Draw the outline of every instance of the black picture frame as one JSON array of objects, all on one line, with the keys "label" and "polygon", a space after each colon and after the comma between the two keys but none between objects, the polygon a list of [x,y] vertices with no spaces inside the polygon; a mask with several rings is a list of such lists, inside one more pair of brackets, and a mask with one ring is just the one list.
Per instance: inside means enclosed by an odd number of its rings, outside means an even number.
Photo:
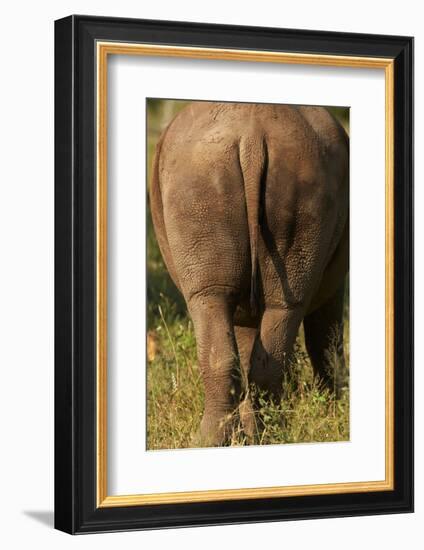
[{"label": "black picture frame", "polygon": [[[142,20],[72,15],[55,22],[55,528],[72,534],[139,529],[223,524],[409,512],[413,511],[413,39],[409,37],[372,35],[285,29]],[[394,59],[394,319],[394,490],[369,492],[139,506],[97,507],[96,452],[96,148],[95,140],[96,118],[95,88],[96,84],[96,44],[99,40],[286,52],[386,58]]]}]

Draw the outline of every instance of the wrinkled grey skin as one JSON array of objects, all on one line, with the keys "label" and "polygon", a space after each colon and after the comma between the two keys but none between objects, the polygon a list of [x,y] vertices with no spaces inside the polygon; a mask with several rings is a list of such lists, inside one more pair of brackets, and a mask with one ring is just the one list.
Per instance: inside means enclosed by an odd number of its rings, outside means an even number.
[{"label": "wrinkled grey skin", "polygon": [[332,390],[336,385],[328,368],[328,352],[336,334],[336,351],[343,361],[342,318],[344,283],[348,267],[348,138],[344,130],[324,108],[299,106],[194,102],[180,112],[164,132],[157,146],[150,192],[150,201],[156,236],[170,275],[184,296],[194,325],[199,363],[205,390],[205,409],[196,443],[200,445],[222,445],[228,441],[234,411],[238,406],[244,431],[251,440],[256,435],[248,389],[250,382],[278,398],[281,392],[283,374],[300,325],[303,320],[306,344],[315,371]]}]

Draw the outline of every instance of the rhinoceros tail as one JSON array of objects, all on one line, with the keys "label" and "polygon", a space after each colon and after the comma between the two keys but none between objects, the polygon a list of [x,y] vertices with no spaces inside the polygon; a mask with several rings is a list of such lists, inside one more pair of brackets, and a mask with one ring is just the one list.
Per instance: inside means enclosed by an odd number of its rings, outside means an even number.
[{"label": "rhinoceros tail", "polygon": [[244,185],[249,233],[251,258],[251,280],[250,303],[253,316],[257,313],[258,297],[257,271],[258,257],[259,218],[261,195],[261,185],[266,173],[267,157],[267,151],[265,139],[261,136],[250,136],[241,138],[239,146],[239,156]]}]

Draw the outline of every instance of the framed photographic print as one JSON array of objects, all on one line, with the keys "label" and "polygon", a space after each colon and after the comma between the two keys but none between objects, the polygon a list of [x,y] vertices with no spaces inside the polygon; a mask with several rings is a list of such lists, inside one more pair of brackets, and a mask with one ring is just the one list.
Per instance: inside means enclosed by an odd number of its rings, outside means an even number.
[{"label": "framed photographic print", "polygon": [[413,38],[404,37],[72,16],[55,23],[55,526],[62,531],[77,533],[404,512],[413,510],[413,209]]}]

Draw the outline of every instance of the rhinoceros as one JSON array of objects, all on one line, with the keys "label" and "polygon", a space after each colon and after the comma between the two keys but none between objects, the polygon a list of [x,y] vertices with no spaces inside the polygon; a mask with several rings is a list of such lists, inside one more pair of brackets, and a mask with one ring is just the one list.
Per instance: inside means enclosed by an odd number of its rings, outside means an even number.
[{"label": "rhinoceros", "polygon": [[284,373],[300,326],[303,321],[306,347],[316,374],[333,390],[339,390],[329,365],[329,352],[331,345],[343,362],[343,303],[349,251],[349,141],[346,132],[325,107],[238,103],[194,102],[187,105],[168,125],[157,144],[150,188],[150,204],[157,241],[169,273],[185,299],[195,330],[198,360],[205,391],[205,408],[196,442],[200,445],[216,446],[225,444],[230,436],[234,411],[239,410],[243,430],[248,438],[254,438],[253,406],[247,389],[253,384],[268,395],[280,398]]}]

